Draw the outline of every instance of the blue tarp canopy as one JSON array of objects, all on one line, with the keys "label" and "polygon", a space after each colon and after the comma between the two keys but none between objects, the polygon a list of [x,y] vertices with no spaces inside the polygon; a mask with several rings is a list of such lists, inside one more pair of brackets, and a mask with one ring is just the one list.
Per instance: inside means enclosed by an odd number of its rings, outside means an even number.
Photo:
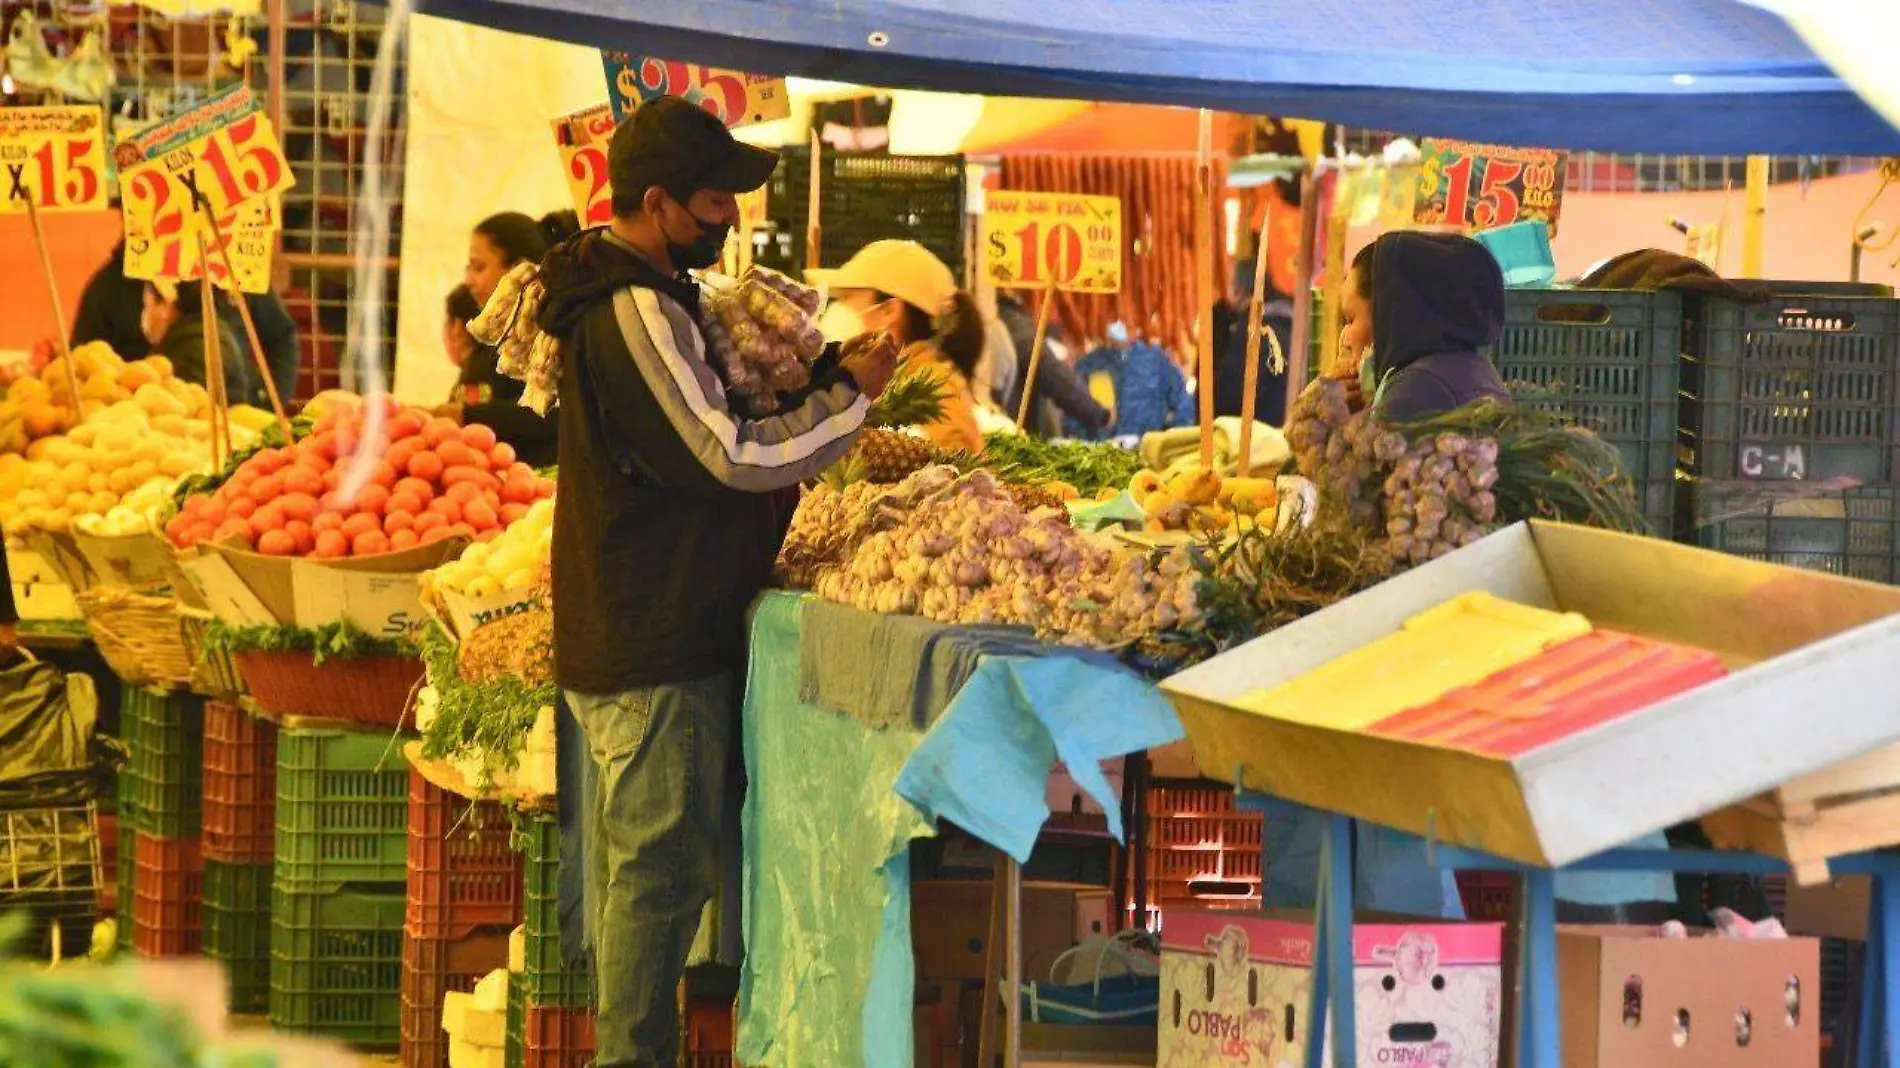
[{"label": "blue tarp canopy", "polygon": [[899,88],[1167,104],[1333,121],[1361,128],[1583,150],[1701,154],[1900,154],[1900,134],[1859,99],[1779,17],[1736,0],[416,0],[423,12],[543,37],[717,66]]}]

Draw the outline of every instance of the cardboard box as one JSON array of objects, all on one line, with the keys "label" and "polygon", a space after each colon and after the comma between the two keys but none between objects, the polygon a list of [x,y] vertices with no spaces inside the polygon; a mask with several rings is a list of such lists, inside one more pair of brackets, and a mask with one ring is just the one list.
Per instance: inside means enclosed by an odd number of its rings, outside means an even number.
[{"label": "cardboard box", "polygon": [[1820,1062],[1819,943],[1814,939],[1742,940],[1711,936],[1664,940],[1646,928],[1564,928],[1559,931],[1560,1020],[1564,1068],[1812,1068]]},{"label": "cardboard box", "polygon": [[[1270,1068],[1300,1065],[1313,1030],[1308,1014],[1315,942],[1311,921],[1257,913],[1179,910],[1170,912],[1163,931],[1162,992],[1158,1063],[1171,1068],[1236,1065]],[[1494,924],[1454,924],[1422,921],[1355,923],[1354,939],[1357,1063],[1364,1065],[1430,1065],[1434,1068],[1497,1068],[1500,1027],[1502,926]]]},{"label": "cardboard box", "polygon": [[[912,889],[912,932],[918,975],[927,980],[983,980],[990,937],[992,887],[989,882],[939,882],[915,884]],[[1026,883],[1022,900],[1023,975],[1027,980],[1045,977],[1060,955],[1077,944],[1082,934],[1097,924],[1109,910],[1109,892],[1102,888]]]},{"label": "cardboard box", "polygon": [[456,538],[361,559],[319,560],[267,556],[221,544],[179,553],[178,567],[214,616],[232,625],[292,625],[312,628],[345,619],[373,637],[405,633],[422,624],[427,614],[421,600],[419,576],[460,553],[467,542]]},{"label": "cardboard box", "polygon": [[1866,940],[1871,896],[1871,879],[1867,876],[1845,876],[1811,887],[1802,887],[1790,881],[1787,887],[1784,924],[1790,934],[1860,941]]},{"label": "cardboard box", "polygon": [[[1535,521],[1515,524],[1167,679],[1161,685],[1179,711],[1199,765],[1207,774],[1246,789],[1542,867],[1562,867],[1900,741],[1891,695],[1900,689],[1900,588],[1760,562],[1662,541],[1563,524]],[[1511,757],[1296,721],[1241,706],[1247,695],[1285,683],[1394,632],[1407,620],[1473,589],[1535,607],[1580,613],[1602,628],[1709,650],[1730,669],[1729,676]]]}]

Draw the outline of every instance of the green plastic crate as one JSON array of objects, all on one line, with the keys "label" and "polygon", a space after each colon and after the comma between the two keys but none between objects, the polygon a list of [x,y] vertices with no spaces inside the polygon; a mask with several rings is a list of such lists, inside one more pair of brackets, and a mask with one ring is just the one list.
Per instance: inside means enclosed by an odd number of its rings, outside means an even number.
[{"label": "green plastic crate", "polygon": [[525,864],[525,969],[520,977],[529,1003],[537,1007],[584,1008],[593,1004],[593,982],[586,970],[569,968],[562,956],[558,902],[559,890],[560,829],[557,819],[551,816],[536,816],[530,823]]},{"label": "green plastic crate", "polygon": [[203,772],[203,701],[189,694],[162,694],[128,685],[122,689],[121,731],[128,750],[128,762],[121,774],[121,819],[141,833],[168,838],[190,838],[200,835],[202,824]]},{"label": "green plastic crate", "polygon": [[233,1012],[254,1014],[268,1011],[270,980],[270,920],[272,872],[271,865],[240,865],[208,860],[204,861],[204,954],[223,963],[230,983],[230,1007]]},{"label": "green plastic crate", "polygon": [[506,1020],[504,1058],[505,1068],[525,1068],[525,1031],[526,989],[525,976],[521,973],[511,973],[509,977],[509,989]]},{"label": "green plastic crate", "polygon": [[388,734],[330,730],[298,730],[282,729],[278,740],[275,826],[276,882],[279,887],[311,892],[336,889],[347,884],[406,883],[409,766],[401,751],[401,739],[392,740]]},{"label": "green plastic crate", "polygon": [[123,820],[118,831],[117,855],[116,945],[121,952],[130,952],[134,926],[134,879],[137,832]]},{"label": "green plastic crate", "polygon": [[391,1048],[400,1045],[403,921],[407,895],[400,885],[380,893],[303,893],[278,887],[273,890],[271,908],[269,1017],[273,1027],[288,1031],[321,1035],[364,1047]]}]

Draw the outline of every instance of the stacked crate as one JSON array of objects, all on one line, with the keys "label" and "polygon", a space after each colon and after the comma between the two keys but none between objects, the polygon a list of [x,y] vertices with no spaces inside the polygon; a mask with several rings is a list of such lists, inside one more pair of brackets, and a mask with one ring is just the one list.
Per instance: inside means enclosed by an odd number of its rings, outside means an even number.
[{"label": "stacked crate", "polygon": [[203,832],[204,875],[204,953],[225,965],[230,985],[230,1008],[237,1013],[262,1013],[268,1011],[270,960],[270,905],[273,874],[277,727],[254,717],[234,703],[207,700],[205,707]]},{"label": "stacked crate", "polygon": [[394,1048],[400,1044],[404,922],[406,907],[408,766],[398,737],[339,729],[285,729],[277,737],[274,875],[271,893],[269,1014],[272,1025],[280,1030],[321,1035],[365,1047]]},{"label": "stacked crate", "polygon": [[418,771],[411,771],[408,799],[407,860],[408,881],[401,997],[401,1059],[406,1068],[448,1068],[450,1039],[441,1026],[444,995],[452,991],[471,992],[483,976],[507,965],[509,933],[522,919],[523,881],[521,858],[511,847],[512,824],[505,808],[493,802],[473,803],[433,785]]},{"label": "stacked crate", "polygon": [[0,913],[26,912],[31,917],[30,940],[17,948],[44,960],[84,956],[90,944],[92,927],[98,914],[98,889],[101,884],[101,857],[97,815],[93,804],[81,804],[0,811]]},{"label": "stacked crate", "polygon": [[202,816],[204,703],[193,695],[157,691],[126,685],[122,691],[121,730],[128,749],[128,762],[122,773],[119,810],[120,865],[130,871],[129,900],[121,899],[122,935],[139,955],[160,957],[196,954],[202,946],[203,886]]},{"label": "stacked crate", "polygon": [[1149,899],[1165,913],[1170,906],[1204,908],[1258,908],[1262,893],[1263,863],[1262,814],[1238,810],[1232,789],[1202,783],[1157,780],[1149,792],[1147,840]]},{"label": "stacked crate", "polygon": [[525,912],[521,968],[511,976],[511,1001],[514,989],[520,989],[520,1042],[524,1068],[581,1068],[591,1059],[594,1049],[592,976],[585,969],[569,967],[564,956],[560,935],[559,901],[561,834],[556,817],[542,814],[529,818],[523,883]]}]

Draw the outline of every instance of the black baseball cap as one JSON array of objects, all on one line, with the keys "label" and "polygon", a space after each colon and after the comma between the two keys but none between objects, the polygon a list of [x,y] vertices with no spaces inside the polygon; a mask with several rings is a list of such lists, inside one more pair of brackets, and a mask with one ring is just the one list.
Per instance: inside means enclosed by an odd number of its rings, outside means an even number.
[{"label": "black baseball cap", "polygon": [[700,107],[677,97],[661,96],[640,105],[614,132],[607,155],[610,184],[617,195],[639,197],[649,188],[659,186],[680,200],[701,189],[736,194],[757,190],[769,180],[780,156],[775,152],[736,141],[720,120]]}]

